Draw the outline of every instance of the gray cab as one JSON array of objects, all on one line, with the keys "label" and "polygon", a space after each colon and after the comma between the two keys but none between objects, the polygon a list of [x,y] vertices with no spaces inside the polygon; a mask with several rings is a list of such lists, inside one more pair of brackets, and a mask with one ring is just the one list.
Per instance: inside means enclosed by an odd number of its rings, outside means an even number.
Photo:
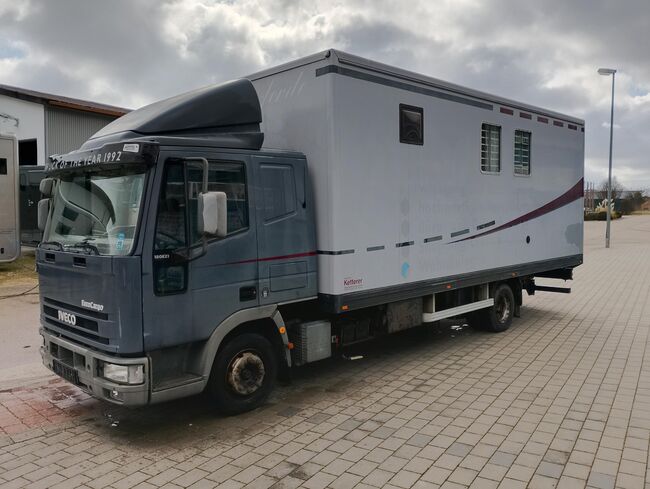
[{"label": "gray cab", "polygon": [[[51,158],[42,188],[45,198],[39,205],[45,234],[37,254],[42,308],[43,360],[48,367],[95,396],[113,402],[135,405],[175,398],[204,390],[233,338],[250,338],[247,349],[231,354],[225,366],[227,386],[214,385],[210,387],[225,410],[239,411],[255,404],[270,389],[277,370],[291,365],[286,329],[278,305],[316,297],[316,244],[306,159],[303,154],[261,149],[259,102],[250,82],[244,80],[159,103],[128,115],[103,129],[76,152]],[[221,215],[223,229],[210,230],[211,212]],[[204,109],[221,105],[222,111]],[[224,386],[230,399],[223,399]]]}]

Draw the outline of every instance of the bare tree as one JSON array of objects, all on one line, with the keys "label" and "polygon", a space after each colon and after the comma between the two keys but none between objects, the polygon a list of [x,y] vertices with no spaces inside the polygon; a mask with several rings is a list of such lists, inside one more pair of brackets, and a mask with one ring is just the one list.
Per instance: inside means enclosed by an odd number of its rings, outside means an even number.
[{"label": "bare tree", "polygon": [[[612,176],[612,189],[611,191],[612,201],[614,201],[618,198],[620,198],[622,193],[625,189],[623,185],[619,182],[615,176]],[[604,180],[598,188],[597,194],[599,199],[603,200],[607,199],[608,180]]]}]

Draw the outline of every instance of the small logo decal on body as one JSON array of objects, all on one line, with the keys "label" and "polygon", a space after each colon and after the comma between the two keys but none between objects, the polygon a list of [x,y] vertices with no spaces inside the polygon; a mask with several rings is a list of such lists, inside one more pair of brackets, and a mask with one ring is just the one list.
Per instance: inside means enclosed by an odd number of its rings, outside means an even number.
[{"label": "small logo decal on body", "polygon": [[404,279],[408,278],[410,268],[410,264],[408,262],[404,262],[401,267],[401,274]]},{"label": "small logo decal on body", "polygon": [[361,278],[354,278],[348,277],[343,280],[344,290],[351,290],[358,289],[363,287],[363,279]]}]

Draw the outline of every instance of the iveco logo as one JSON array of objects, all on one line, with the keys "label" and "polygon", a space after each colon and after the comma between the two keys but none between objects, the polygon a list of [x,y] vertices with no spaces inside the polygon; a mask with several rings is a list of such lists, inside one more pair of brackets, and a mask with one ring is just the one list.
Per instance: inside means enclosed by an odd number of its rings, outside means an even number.
[{"label": "iveco logo", "polygon": [[61,321],[71,325],[76,325],[76,316],[73,314],[68,313],[60,310],[58,310],[58,319]]}]

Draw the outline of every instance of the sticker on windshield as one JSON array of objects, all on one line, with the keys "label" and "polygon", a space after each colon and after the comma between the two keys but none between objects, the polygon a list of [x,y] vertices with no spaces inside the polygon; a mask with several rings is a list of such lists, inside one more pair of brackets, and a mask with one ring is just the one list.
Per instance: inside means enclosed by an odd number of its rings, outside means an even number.
[{"label": "sticker on windshield", "polygon": [[124,152],[138,153],[139,151],[139,144],[135,143],[127,143],[129,144],[124,144],[123,149]]},{"label": "sticker on windshield", "polygon": [[123,233],[119,233],[117,236],[116,248],[118,251],[122,251],[124,246],[125,234]]}]

